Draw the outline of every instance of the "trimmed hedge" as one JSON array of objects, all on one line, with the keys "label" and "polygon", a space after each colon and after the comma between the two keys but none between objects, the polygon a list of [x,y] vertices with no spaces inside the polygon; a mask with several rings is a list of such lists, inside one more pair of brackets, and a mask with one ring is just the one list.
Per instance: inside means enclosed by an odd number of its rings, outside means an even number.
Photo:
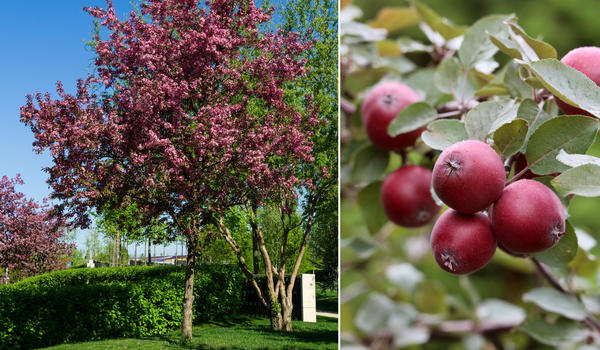
[{"label": "trimmed hedge", "polygon": [[[0,349],[34,348],[59,344],[118,337],[137,337],[164,334],[170,329],[180,327],[182,316],[181,311],[185,277],[185,267],[173,266],[136,267],[63,270],[30,278],[13,285],[0,286]],[[198,265],[194,284],[196,321],[216,319],[238,311],[241,304],[244,279],[236,265],[208,265]]]}]

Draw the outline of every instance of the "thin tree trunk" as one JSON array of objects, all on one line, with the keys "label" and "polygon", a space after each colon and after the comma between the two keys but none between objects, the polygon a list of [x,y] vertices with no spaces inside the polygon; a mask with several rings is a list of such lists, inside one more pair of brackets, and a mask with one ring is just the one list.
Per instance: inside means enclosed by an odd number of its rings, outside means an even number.
[{"label": "thin tree trunk", "polygon": [[149,266],[150,265],[152,261],[151,260],[152,255],[151,252],[151,238],[148,238],[148,258],[147,262]]},{"label": "thin tree trunk", "polygon": [[179,240],[175,239],[175,257],[174,261],[175,265],[177,265],[178,251],[178,241]]},{"label": "thin tree trunk", "polygon": [[259,274],[260,272],[259,257],[259,253],[258,242],[257,238],[253,233],[253,240],[252,238],[253,244],[253,273],[255,274]]},{"label": "thin tree trunk", "polygon": [[139,242],[137,241],[135,242],[134,251],[134,258],[135,264],[137,267],[137,250]]},{"label": "thin tree trunk", "polygon": [[192,338],[193,305],[194,299],[193,286],[194,282],[195,262],[195,253],[190,254],[188,250],[188,254],[186,260],[186,272],[185,289],[183,301],[183,310],[182,333],[182,337],[185,342],[190,342]]},{"label": "thin tree trunk", "polygon": [[7,266],[5,269],[5,275],[3,280],[3,284],[8,284],[9,280],[9,270]]},{"label": "thin tree trunk", "polygon": [[[147,252],[147,242],[148,241],[144,240],[144,252]],[[147,261],[145,263],[147,266]]]}]

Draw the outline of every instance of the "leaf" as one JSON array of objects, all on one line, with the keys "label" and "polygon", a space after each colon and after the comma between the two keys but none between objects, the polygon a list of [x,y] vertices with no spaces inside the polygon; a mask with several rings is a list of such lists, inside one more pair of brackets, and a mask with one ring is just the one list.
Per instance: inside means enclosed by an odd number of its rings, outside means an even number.
[{"label": "leaf", "polygon": [[509,25],[514,32],[522,37],[526,43],[530,46],[540,59],[551,58],[557,58],[557,53],[555,48],[549,44],[545,42],[531,38],[520,26],[513,22],[509,22]]},{"label": "leaf", "polygon": [[396,40],[396,44],[400,49],[402,53],[421,52],[430,52],[433,50],[433,46],[429,45],[426,45],[421,42],[412,39],[408,37],[401,37]]},{"label": "leaf", "polygon": [[567,220],[565,229],[565,233],[554,246],[544,251],[534,254],[537,259],[549,266],[557,268],[566,267],[568,263],[574,259],[577,253],[578,245],[578,239],[572,226]]},{"label": "leaf", "polygon": [[511,122],[500,127],[494,134],[494,143],[500,154],[502,159],[505,159],[518,152],[523,147],[528,129],[528,125],[526,121],[522,119],[516,119]]},{"label": "leaf", "polygon": [[487,299],[477,305],[476,313],[477,317],[480,322],[498,325],[516,326],[525,320],[526,315],[524,310],[520,307],[502,300],[496,299]]},{"label": "leaf", "polygon": [[465,119],[465,127],[470,139],[485,140],[488,134],[492,133],[504,124],[508,123],[516,118],[518,105],[516,105],[514,101],[510,100],[508,101],[486,101],[479,104],[468,112]]},{"label": "leaf", "polygon": [[526,154],[527,163],[530,165],[532,172],[542,175],[565,171],[569,168],[555,158],[561,149],[574,153],[585,153],[593,142],[598,129],[598,119],[582,116],[559,116],[543,123],[531,136],[527,145]]},{"label": "leaf", "polygon": [[385,39],[387,35],[387,30],[374,28],[359,22],[351,21],[346,23],[342,26],[340,26],[340,36],[348,36],[352,38],[345,38],[346,43],[373,42],[380,41]]},{"label": "leaf", "polygon": [[365,183],[380,179],[386,169],[389,162],[389,152],[381,150],[373,146],[366,146],[358,152],[354,160],[351,175],[354,182]]},{"label": "leaf", "polygon": [[388,320],[395,308],[395,303],[385,295],[377,293],[372,293],[356,313],[355,320],[355,325],[361,330],[369,334],[383,329],[387,329],[388,324]]},{"label": "leaf", "polygon": [[555,95],[565,102],[587,111],[596,117],[600,117],[600,88],[584,74],[573,68],[555,59],[549,58],[523,65],[527,67],[539,78],[543,85]]},{"label": "leaf", "polygon": [[528,320],[523,324],[519,328],[541,343],[554,346],[559,346],[565,344],[572,343],[584,340],[587,336],[587,332],[581,327],[579,323],[567,320],[559,320],[555,323],[550,323],[540,320]]},{"label": "leaf", "polygon": [[346,239],[341,240],[339,244],[343,247],[347,247],[356,253],[361,259],[366,259],[370,257],[376,250],[377,246],[375,244],[370,238],[361,236],[353,236]]},{"label": "leaf", "polygon": [[499,95],[506,95],[510,94],[510,89],[503,84],[495,83],[490,83],[475,91],[475,96],[482,97],[494,96]]},{"label": "leaf", "polygon": [[522,59],[522,56],[518,47],[515,46],[514,42],[507,38],[497,37],[489,33],[487,33],[490,40],[499,50],[514,58],[518,59]]},{"label": "leaf", "polygon": [[537,104],[533,100],[528,98],[522,101],[517,112],[517,116],[518,118],[526,120],[528,124],[528,129],[526,137],[522,148],[522,152],[525,153],[527,143],[534,131],[542,124],[546,121],[552,118],[552,117],[539,108]]},{"label": "leaf", "polygon": [[418,287],[414,295],[414,303],[419,311],[428,314],[438,314],[443,313],[447,310],[446,295],[443,284],[438,281],[427,280],[421,283]]},{"label": "leaf", "polygon": [[380,195],[382,183],[381,181],[375,181],[363,188],[358,195],[358,203],[368,230],[372,234],[377,233],[388,220],[381,204]]},{"label": "leaf", "polygon": [[432,106],[425,102],[416,102],[405,107],[392,121],[388,127],[388,136],[395,137],[400,134],[415,130],[423,126],[437,118],[437,111]]},{"label": "leaf", "polygon": [[533,302],[541,308],[547,311],[553,312],[574,320],[581,321],[585,319],[587,315],[584,305],[579,302],[576,298],[570,295],[548,287],[543,287],[531,290],[523,295],[523,300],[526,302]]},{"label": "leaf", "polygon": [[586,164],[594,164],[600,166],[600,158],[594,156],[582,154],[570,154],[561,149],[556,157],[557,160],[566,165],[570,167],[577,167]]},{"label": "leaf", "polygon": [[414,3],[416,11],[423,21],[426,22],[431,29],[439,33],[444,38],[447,40],[460,36],[466,32],[467,28],[463,26],[456,26],[451,23],[448,19],[442,17],[426,5],[416,0]]},{"label": "leaf", "polygon": [[507,65],[503,80],[504,84],[511,90],[511,95],[514,97],[525,97],[532,96],[533,89],[525,82],[521,78],[519,74],[518,69],[519,65],[514,61],[510,61]]},{"label": "leaf", "polygon": [[458,97],[458,92],[463,90],[463,86],[467,80],[463,68],[456,58],[452,57],[441,62],[436,71],[433,81],[434,85],[441,91]]},{"label": "leaf", "polygon": [[393,56],[398,56],[402,54],[402,51],[396,42],[392,40],[383,40],[376,43],[375,44],[377,48],[377,52],[378,52],[380,56],[384,57]]},{"label": "leaf", "polygon": [[468,139],[468,137],[464,123],[458,120],[449,120],[443,119],[431,122],[428,126],[426,131],[422,133],[421,137],[424,142],[430,147],[437,150],[443,150],[455,143]]},{"label": "leaf", "polygon": [[492,15],[483,18],[474,23],[466,32],[461,46],[458,52],[458,56],[460,60],[465,66],[470,68],[474,67],[477,62],[491,58],[499,49],[492,43],[488,37],[488,33],[499,38],[504,38],[508,37],[508,27],[503,23],[513,16],[509,15]]},{"label": "leaf", "polygon": [[391,33],[398,31],[402,29],[416,25],[420,19],[418,14],[413,7],[383,7],[378,13],[375,19],[366,23],[373,28],[382,28]]},{"label": "leaf", "polygon": [[400,287],[409,293],[412,293],[416,286],[423,281],[424,277],[423,273],[416,269],[412,264],[408,263],[399,263],[401,264],[390,265],[385,271],[385,275],[391,282]]},{"label": "leaf", "polygon": [[600,166],[593,164],[585,164],[568,170],[556,177],[551,181],[552,185],[561,196],[566,196],[570,194],[573,194],[585,197],[596,197],[600,196]]},{"label": "leaf", "polygon": [[436,70],[432,68],[428,68],[424,69],[420,69],[413,73],[405,80],[405,84],[410,87],[414,90],[422,97],[424,101],[432,105],[437,105],[439,101],[443,98],[444,94],[440,91],[436,85],[431,83],[434,78]]}]

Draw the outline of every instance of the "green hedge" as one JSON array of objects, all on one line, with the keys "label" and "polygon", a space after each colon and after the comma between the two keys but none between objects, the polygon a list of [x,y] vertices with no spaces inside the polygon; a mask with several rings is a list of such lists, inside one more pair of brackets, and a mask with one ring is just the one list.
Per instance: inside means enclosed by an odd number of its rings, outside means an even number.
[{"label": "green hedge", "polygon": [[[27,279],[14,285],[0,286],[0,349],[33,348],[58,344],[117,337],[131,336],[135,337],[164,334],[170,329],[180,327],[185,274],[183,267],[169,266],[139,267],[63,270]],[[237,312],[242,302],[243,277],[236,265],[199,265],[196,272],[194,288],[196,300],[195,320],[211,320]]]}]

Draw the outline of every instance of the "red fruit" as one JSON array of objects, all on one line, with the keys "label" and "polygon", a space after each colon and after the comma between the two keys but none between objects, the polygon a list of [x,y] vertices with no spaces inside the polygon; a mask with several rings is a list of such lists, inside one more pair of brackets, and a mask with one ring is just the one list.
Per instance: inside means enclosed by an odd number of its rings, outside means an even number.
[{"label": "red fruit", "polygon": [[388,135],[387,129],[392,120],[408,105],[421,100],[420,96],[410,88],[398,82],[385,82],[377,85],[368,93],[361,107],[361,117],[362,121],[365,126],[367,134],[373,144],[383,150],[397,151],[402,150],[413,145],[425,128],[421,128],[410,132],[398,135],[393,138]]},{"label": "red fruit", "polygon": [[496,152],[488,145],[483,142],[475,140],[467,140],[456,143],[444,150],[435,163],[432,180],[434,190],[438,196],[445,204],[461,213],[470,214],[483,210],[488,207],[499,198],[505,185],[506,175],[502,161]]},{"label": "red fruit", "polygon": [[451,209],[449,209],[441,215],[435,224],[431,236],[431,245],[435,260],[442,269],[455,274],[465,274],[473,272],[483,267],[490,261],[494,254],[496,246],[496,241],[493,234],[490,222],[487,216],[481,213],[471,214],[461,214]]},{"label": "red fruit", "polygon": [[542,183],[532,180],[522,179],[506,187],[501,197],[493,206],[491,218],[494,233],[498,241],[507,251],[517,254],[530,254],[544,250],[554,245],[565,232],[565,213],[561,202],[557,195]]},{"label": "red fruit", "polygon": [[[561,62],[583,73],[595,83],[600,86],[600,47],[579,47],[581,48],[576,48],[568,52],[561,60]],[[572,115],[582,115],[593,116],[592,114],[582,109],[570,105],[557,98],[555,99],[559,107],[565,114]]]},{"label": "red fruit", "polygon": [[389,219],[398,225],[406,227],[416,227],[424,225],[431,221],[439,211],[440,209],[431,196],[430,191],[430,186],[432,174],[431,171],[421,166],[412,165],[402,167],[389,174],[384,181],[381,190],[381,199],[384,210]]}]

